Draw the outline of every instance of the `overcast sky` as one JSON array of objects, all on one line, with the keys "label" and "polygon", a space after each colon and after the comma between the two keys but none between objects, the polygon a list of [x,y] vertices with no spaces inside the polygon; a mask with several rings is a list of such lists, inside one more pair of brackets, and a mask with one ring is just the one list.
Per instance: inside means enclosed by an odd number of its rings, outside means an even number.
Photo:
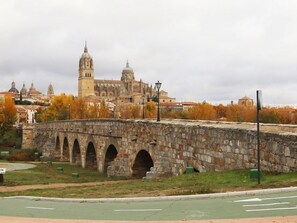
[{"label": "overcast sky", "polygon": [[16,86],[20,90],[24,82],[28,89],[32,82],[37,89],[45,93],[51,82],[57,95],[62,92],[77,95],[78,63],[86,42],[94,61],[95,79],[110,79],[119,80],[127,59],[134,71],[136,79],[152,84],[159,80],[162,84],[162,88],[179,101],[207,101],[215,104],[236,101],[245,95],[255,99],[257,89],[262,90],[264,105],[297,105],[297,1],[278,0],[158,0],[16,0],[0,1],[0,91],[8,91],[12,81],[16,81]]}]

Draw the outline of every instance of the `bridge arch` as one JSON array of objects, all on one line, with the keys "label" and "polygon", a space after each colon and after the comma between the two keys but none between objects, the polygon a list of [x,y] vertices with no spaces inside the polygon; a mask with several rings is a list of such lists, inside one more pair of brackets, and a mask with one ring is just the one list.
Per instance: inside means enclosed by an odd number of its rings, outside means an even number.
[{"label": "bridge arch", "polygon": [[56,138],[56,143],[55,150],[56,152],[60,152],[60,148],[61,144],[60,143],[60,139],[58,135]]},{"label": "bridge arch", "polygon": [[116,157],[118,153],[118,151],[115,146],[116,145],[110,144],[107,149],[105,153],[104,165],[103,172],[106,173],[107,173],[107,169],[110,164],[110,162],[112,162]]},{"label": "bridge arch", "polygon": [[97,159],[96,150],[93,142],[91,141],[90,141],[87,146],[86,153],[86,162],[85,164],[87,168],[96,169],[97,169]]},{"label": "bridge arch", "polygon": [[70,152],[69,147],[69,143],[67,137],[64,137],[62,152],[62,160],[65,161],[69,161]]},{"label": "bridge arch", "polygon": [[76,165],[81,165],[81,152],[79,143],[77,139],[75,139],[74,142],[72,152],[72,163]]},{"label": "bridge arch", "polygon": [[132,168],[132,177],[139,178],[145,177],[147,172],[151,170],[149,169],[154,166],[154,165],[153,161],[149,152],[145,150],[140,150],[137,154],[134,161]]}]

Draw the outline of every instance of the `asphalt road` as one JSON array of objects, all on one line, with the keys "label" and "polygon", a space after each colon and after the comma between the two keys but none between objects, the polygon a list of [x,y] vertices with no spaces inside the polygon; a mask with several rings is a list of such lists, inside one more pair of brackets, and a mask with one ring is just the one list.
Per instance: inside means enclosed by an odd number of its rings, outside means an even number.
[{"label": "asphalt road", "polygon": [[297,216],[297,191],[291,192],[276,193],[259,195],[229,197],[225,198],[212,198],[177,200],[141,201],[120,202],[116,203],[80,202],[70,202],[54,201],[34,200],[14,198],[0,198],[0,216],[8,216],[38,218],[70,219],[106,220],[147,221],[158,221],[195,220],[218,219],[253,218],[262,217],[285,216]]}]

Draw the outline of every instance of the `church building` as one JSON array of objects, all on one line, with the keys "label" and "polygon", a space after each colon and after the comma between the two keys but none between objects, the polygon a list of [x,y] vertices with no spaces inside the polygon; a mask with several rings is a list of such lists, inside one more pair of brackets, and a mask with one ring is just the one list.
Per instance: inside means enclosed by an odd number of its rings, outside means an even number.
[{"label": "church building", "polygon": [[[79,61],[78,93],[78,98],[91,97],[95,97],[99,99],[115,103],[116,104],[126,103],[141,104],[144,100],[144,102],[151,101],[157,95],[156,90],[153,86],[143,82],[135,80],[134,71],[130,66],[128,61],[122,71],[122,75],[120,80],[99,80],[94,78],[94,70],[93,59],[89,53],[86,44],[84,50],[84,51]],[[175,98],[168,97],[168,93],[162,90],[160,92],[160,102],[174,102]]]}]

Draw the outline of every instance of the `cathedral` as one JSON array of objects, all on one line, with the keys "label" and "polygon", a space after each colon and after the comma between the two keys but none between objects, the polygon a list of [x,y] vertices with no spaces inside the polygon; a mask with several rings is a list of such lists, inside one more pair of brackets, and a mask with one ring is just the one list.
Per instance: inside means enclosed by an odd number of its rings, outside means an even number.
[{"label": "cathedral", "polygon": [[[143,102],[151,101],[157,95],[155,87],[144,82],[135,80],[134,71],[130,66],[128,61],[122,71],[122,75],[120,80],[99,80],[94,78],[94,70],[93,59],[89,53],[86,44],[84,50],[84,51],[79,61],[78,93],[78,98],[91,97],[95,97],[101,100],[112,102],[116,104],[128,103],[139,104]],[[175,98],[168,97],[168,93],[162,90],[160,92],[160,102],[175,102]]]},{"label": "cathedral", "polygon": [[[32,81],[31,86],[28,91],[27,89],[24,82],[22,88],[20,91],[16,88],[16,83],[14,81],[11,83],[11,87],[8,91],[8,92],[13,93],[17,96],[15,97],[39,97],[43,96],[42,93],[35,88],[33,83]],[[54,92],[52,84],[50,84],[48,88],[47,95],[47,97],[51,97],[54,96]]]}]

